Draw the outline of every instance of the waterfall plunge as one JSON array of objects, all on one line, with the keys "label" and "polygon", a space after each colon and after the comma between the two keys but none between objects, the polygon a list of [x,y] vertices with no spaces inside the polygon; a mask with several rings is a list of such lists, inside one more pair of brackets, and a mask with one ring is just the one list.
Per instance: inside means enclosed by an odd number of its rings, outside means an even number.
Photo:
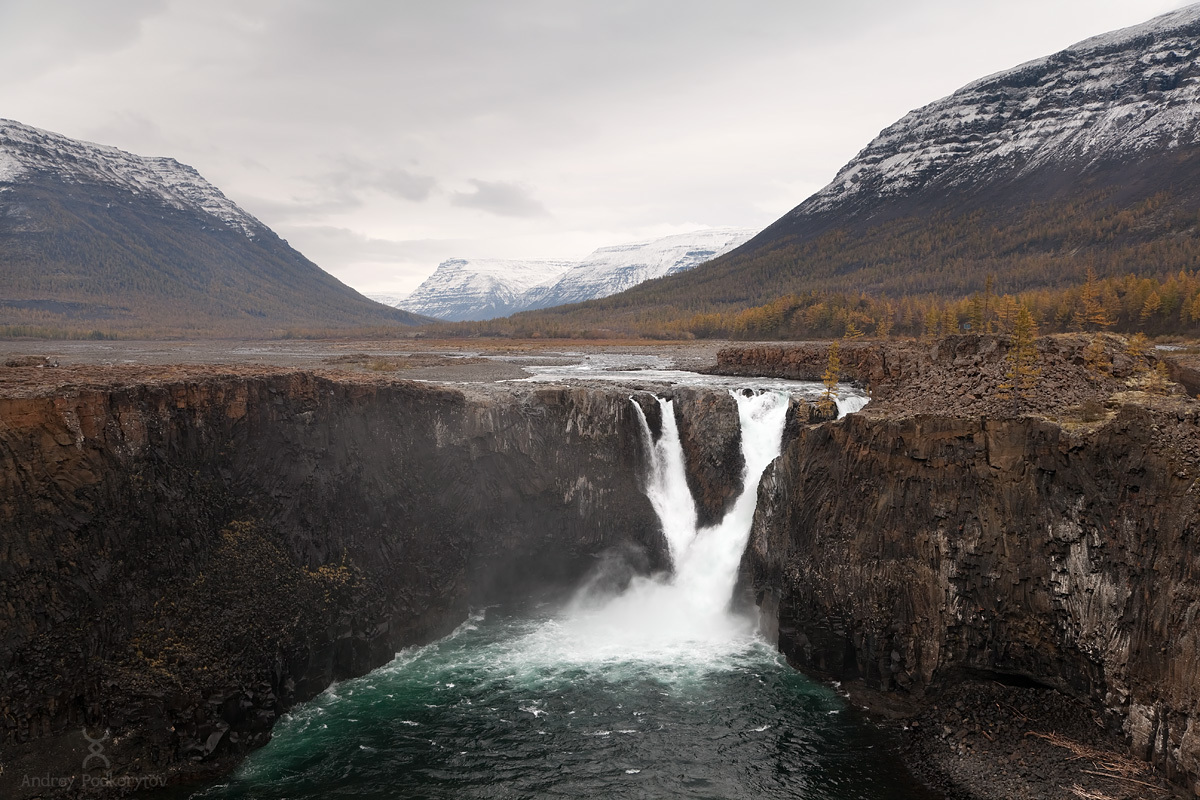
[{"label": "waterfall plunge", "polygon": [[[789,399],[782,394],[766,393],[750,396],[734,393],[738,406],[744,462],[743,490],[721,521],[710,528],[695,528],[693,503],[693,529],[690,541],[672,555],[675,568],[675,585],[687,596],[689,604],[703,613],[714,614],[724,612],[732,595],[742,554],[747,543],[757,502],[758,487],[763,471],[779,454]],[[680,451],[680,469],[683,469],[681,445],[676,430],[674,440],[667,445]],[[673,409],[664,403],[663,415],[674,420]],[[666,425],[661,441],[666,439]]]},{"label": "waterfall plunge", "polygon": [[627,657],[634,650],[642,660],[672,660],[687,652],[689,661],[741,649],[753,634],[751,622],[728,611],[742,553],[750,533],[762,471],[778,454],[788,406],[788,396],[771,392],[749,396],[733,393],[738,405],[745,468],[742,492],[722,520],[712,527],[698,528],[695,505],[686,482],[683,454],[671,401],[659,399],[663,421],[662,435],[655,443],[640,407],[635,404],[650,458],[646,492],[662,526],[675,570],[672,575],[637,578],[618,596],[599,596],[585,589],[571,606],[562,645],[584,659]]}]

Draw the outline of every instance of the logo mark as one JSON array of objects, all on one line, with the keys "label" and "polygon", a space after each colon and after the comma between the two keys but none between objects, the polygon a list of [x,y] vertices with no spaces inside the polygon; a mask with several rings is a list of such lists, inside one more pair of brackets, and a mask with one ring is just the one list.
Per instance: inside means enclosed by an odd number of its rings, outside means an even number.
[{"label": "logo mark", "polygon": [[108,739],[108,730],[104,732],[103,736],[98,739],[94,739],[89,736],[86,727],[81,729],[82,735],[89,744],[89,755],[85,758],[82,768],[86,771],[90,762],[94,759],[98,759],[102,762],[105,769],[110,769],[110,760],[103,754],[104,748],[102,743]]}]

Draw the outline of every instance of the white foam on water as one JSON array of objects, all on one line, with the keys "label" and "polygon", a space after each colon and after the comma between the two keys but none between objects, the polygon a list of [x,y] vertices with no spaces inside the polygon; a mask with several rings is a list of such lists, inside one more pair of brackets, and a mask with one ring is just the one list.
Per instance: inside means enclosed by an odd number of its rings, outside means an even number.
[{"label": "white foam on water", "polygon": [[[730,389],[738,409],[744,460],[743,489],[719,524],[701,528],[686,479],[684,456],[672,400],[657,399],[662,419],[662,433],[656,442],[640,405],[633,401],[649,463],[644,488],[662,528],[673,566],[670,574],[634,578],[621,594],[602,594],[586,586],[561,613],[511,624],[522,630],[498,640],[477,643],[461,651],[453,640],[477,629],[485,611],[477,611],[450,636],[432,644],[403,651],[385,670],[415,670],[433,685],[442,684],[441,661],[452,656],[455,663],[478,679],[529,688],[551,686],[572,675],[598,678],[615,683],[648,678],[669,685],[694,683],[708,675],[777,656],[775,649],[757,634],[755,620],[730,612],[730,602],[755,512],[758,485],[763,471],[779,453],[791,391],[767,390],[756,393]],[[836,398],[840,417],[860,409],[868,400],[849,392]]]}]

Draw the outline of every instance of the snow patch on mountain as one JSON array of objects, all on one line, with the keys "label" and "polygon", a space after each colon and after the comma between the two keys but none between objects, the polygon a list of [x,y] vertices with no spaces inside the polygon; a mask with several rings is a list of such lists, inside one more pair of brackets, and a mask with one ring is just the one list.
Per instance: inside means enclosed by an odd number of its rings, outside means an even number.
[{"label": "snow patch on mountain", "polygon": [[445,262],[406,299],[392,304],[399,308],[449,321],[479,320],[505,316],[521,311],[544,308],[608,296],[648,280],[690,269],[729,251],[748,240],[756,231],[740,229],[712,229],[671,236],[656,240],[599,248],[581,262],[555,261],[520,261],[485,259],[453,259]]},{"label": "snow patch on mountain", "polygon": [[169,158],[150,158],[138,156],[114,147],[81,141],[5,119],[0,119],[0,182],[14,183],[31,173],[46,173],[70,183],[99,183],[117,187],[137,196],[156,199],[173,208],[201,212],[252,238],[265,228],[262,223],[236,205],[191,167]]},{"label": "snow patch on mountain", "polygon": [[736,248],[753,236],[757,231],[741,229],[710,229],[671,236],[651,241],[599,248],[583,261],[574,267],[552,286],[532,290],[526,299],[528,309],[543,308],[599,298],[618,293],[646,281],[691,269]]},{"label": "snow patch on mountain", "polygon": [[1132,27],[1090,38],[1064,50],[971,83],[951,95],[910,113],[886,129],[837,174],[833,181],[794,210],[796,216],[827,211],[888,196],[901,196],[926,187],[951,188],[1006,173],[1014,176],[1056,163],[1086,164],[1135,158],[1145,151],[1200,143],[1200,3]]},{"label": "snow patch on mountain", "polygon": [[450,321],[479,320],[509,315],[525,308],[519,299],[531,289],[553,283],[575,264],[567,261],[521,261],[490,259],[452,259],[441,263],[430,277],[396,306],[405,310]]},{"label": "snow patch on mountain", "polygon": [[401,303],[409,297],[411,293],[400,294],[384,293],[363,293],[367,298],[392,307],[399,307]]},{"label": "snow patch on mountain", "polygon": [[14,155],[5,151],[0,148],[0,183],[13,181],[23,173],[21,166]]}]

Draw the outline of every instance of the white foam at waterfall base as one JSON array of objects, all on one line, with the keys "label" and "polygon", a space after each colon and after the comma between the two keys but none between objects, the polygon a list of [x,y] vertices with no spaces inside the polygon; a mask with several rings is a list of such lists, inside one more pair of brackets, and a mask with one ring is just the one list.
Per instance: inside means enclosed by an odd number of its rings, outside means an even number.
[{"label": "white foam at waterfall base", "polygon": [[739,411],[745,467],[743,491],[721,522],[707,529],[697,526],[695,505],[686,483],[683,455],[671,401],[660,399],[663,423],[660,441],[653,442],[645,417],[641,415],[643,439],[651,458],[646,490],[666,536],[674,566],[673,574],[635,578],[624,592],[614,596],[583,590],[564,615],[530,634],[520,649],[526,658],[545,648],[557,665],[626,666],[653,664],[668,672],[681,675],[708,668],[726,668],[731,657],[762,646],[753,621],[728,610],[739,564],[749,535],[762,471],[778,455],[789,396],[772,392],[748,396],[733,392]]}]

